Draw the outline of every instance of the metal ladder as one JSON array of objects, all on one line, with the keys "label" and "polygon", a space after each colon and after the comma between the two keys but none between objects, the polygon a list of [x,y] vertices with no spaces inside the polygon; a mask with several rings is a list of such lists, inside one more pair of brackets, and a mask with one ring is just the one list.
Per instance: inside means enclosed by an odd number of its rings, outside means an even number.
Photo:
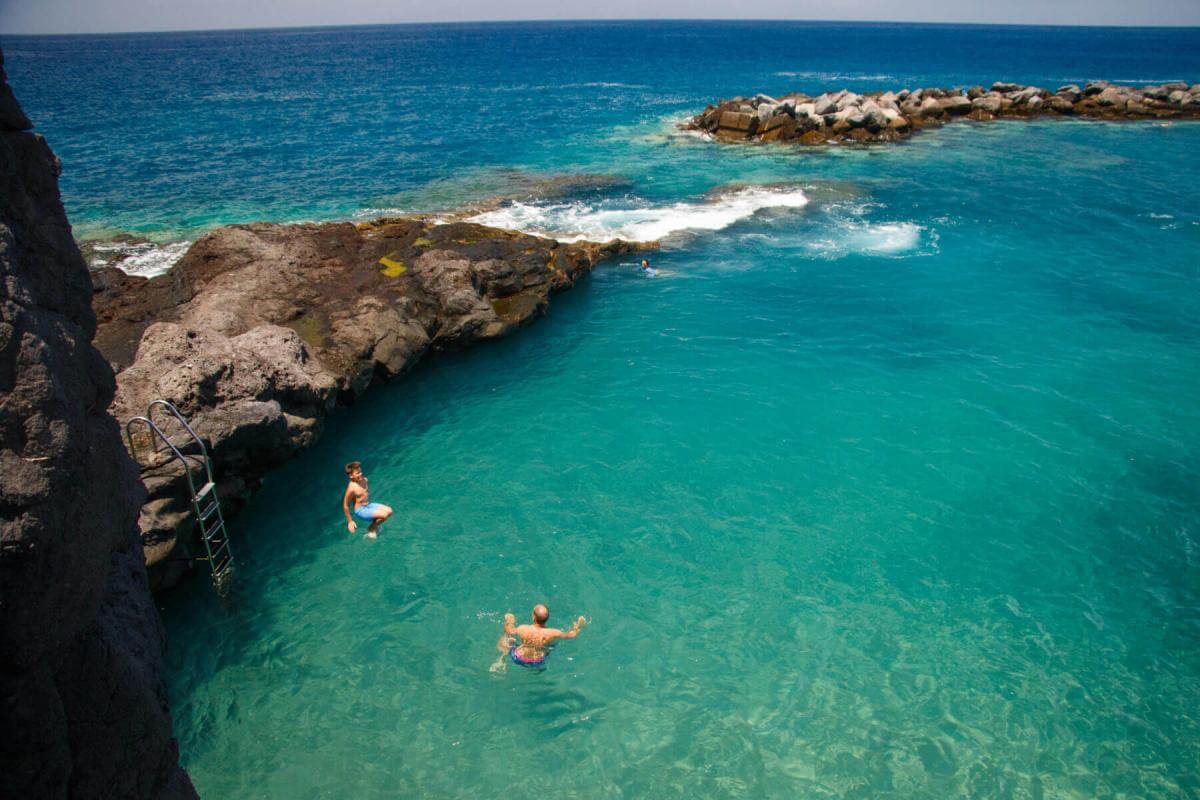
[{"label": "metal ladder", "polygon": [[[140,423],[149,429],[153,455],[167,450],[183,465],[193,509],[206,553],[205,559],[210,563],[213,584],[219,596],[226,597],[231,586],[234,570],[234,562],[212,472],[211,458],[204,443],[178,409],[167,400],[157,399],[150,403],[146,415],[131,418],[124,427],[131,455],[138,460],[133,431],[135,424]],[[205,482],[198,490],[193,475],[193,462],[170,439],[155,421],[154,411],[159,408],[179,423],[199,448]]]}]

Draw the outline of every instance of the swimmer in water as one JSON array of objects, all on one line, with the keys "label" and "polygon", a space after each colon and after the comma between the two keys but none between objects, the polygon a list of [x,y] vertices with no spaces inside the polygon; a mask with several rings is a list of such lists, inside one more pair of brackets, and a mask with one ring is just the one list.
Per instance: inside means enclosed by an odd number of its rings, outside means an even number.
[{"label": "swimmer in water", "polygon": [[640,264],[639,269],[643,274],[650,276],[656,275],[656,270],[652,267],[651,267],[648,259],[643,259]]},{"label": "swimmer in water", "polygon": [[378,527],[394,513],[392,508],[382,504],[369,502],[368,480],[363,474],[360,461],[352,461],[345,466],[349,481],[343,500],[343,508],[348,524],[348,529],[351,534],[356,533],[357,524],[355,520],[369,524],[366,538],[377,538]]},{"label": "swimmer in water", "polygon": [[497,643],[497,647],[501,654],[495,663],[491,666],[490,671],[497,672],[501,671],[506,667],[508,658],[520,666],[539,667],[544,665],[550,650],[558,640],[575,638],[588,621],[583,616],[579,617],[568,631],[552,628],[546,626],[550,613],[548,607],[539,603],[532,609],[532,624],[517,625],[515,616],[511,613],[506,614],[504,620],[504,632]]}]

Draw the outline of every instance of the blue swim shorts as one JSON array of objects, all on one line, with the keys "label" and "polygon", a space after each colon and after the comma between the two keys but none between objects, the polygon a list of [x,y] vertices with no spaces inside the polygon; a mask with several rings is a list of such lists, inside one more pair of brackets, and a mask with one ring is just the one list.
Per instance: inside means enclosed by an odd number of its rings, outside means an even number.
[{"label": "blue swim shorts", "polygon": [[369,503],[353,510],[353,515],[363,522],[373,523],[382,510],[382,506],[377,503]]}]

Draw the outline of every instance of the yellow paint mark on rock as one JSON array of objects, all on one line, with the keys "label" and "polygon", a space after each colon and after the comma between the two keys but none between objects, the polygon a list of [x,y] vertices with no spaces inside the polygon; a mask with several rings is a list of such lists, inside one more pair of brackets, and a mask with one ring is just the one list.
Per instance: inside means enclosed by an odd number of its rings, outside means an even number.
[{"label": "yellow paint mark on rock", "polygon": [[413,242],[413,246],[423,248],[430,247],[433,243],[433,241],[427,238],[423,237],[419,237]]},{"label": "yellow paint mark on rock", "polygon": [[387,277],[397,277],[407,271],[407,267],[396,252],[392,252],[381,258],[378,262],[384,266],[382,274]]}]

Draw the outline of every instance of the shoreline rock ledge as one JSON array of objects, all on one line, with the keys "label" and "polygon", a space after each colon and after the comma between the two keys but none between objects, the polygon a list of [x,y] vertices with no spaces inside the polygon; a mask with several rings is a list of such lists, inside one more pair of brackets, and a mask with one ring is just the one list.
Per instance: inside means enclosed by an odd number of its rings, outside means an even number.
[{"label": "shoreline rock ledge", "polygon": [[[177,406],[208,445],[226,517],[236,512],[269,470],[316,441],[328,415],[366,390],[375,381],[403,374],[430,351],[453,349],[507,335],[545,311],[552,293],[568,288],[603,259],[654,246],[621,241],[569,243],[465,222],[440,223],[417,218],[387,218],[368,223],[257,224],[222,227],[198,239],[168,274],[148,279],[107,267],[93,272],[93,304],[98,322],[95,343],[117,372],[112,414],[122,422],[144,413],[151,400],[164,398]],[[142,479],[149,494],[139,521],[152,588],[163,589],[178,581],[199,549],[181,467],[143,459]]]},{"label": "shoreline rock ledge", "polygon": [[1076,117],[1111,120],[1200,119],[1200,84],[1172,83],[1137,88],[1100,81],[1062,86],[1054,90],[999,81],[986,88],[978,86],[948,89],[934,87],[860,94],[845,90],[813,96],[795,92],[776,99],[760,93],[752,98],[738,97],[711,105],[682,125],[684,129],[700,131],[726,141],[786,142],[803,145],[896,142],[907,138],[919,129],[958,120],[989,121],[999,118]]}]

